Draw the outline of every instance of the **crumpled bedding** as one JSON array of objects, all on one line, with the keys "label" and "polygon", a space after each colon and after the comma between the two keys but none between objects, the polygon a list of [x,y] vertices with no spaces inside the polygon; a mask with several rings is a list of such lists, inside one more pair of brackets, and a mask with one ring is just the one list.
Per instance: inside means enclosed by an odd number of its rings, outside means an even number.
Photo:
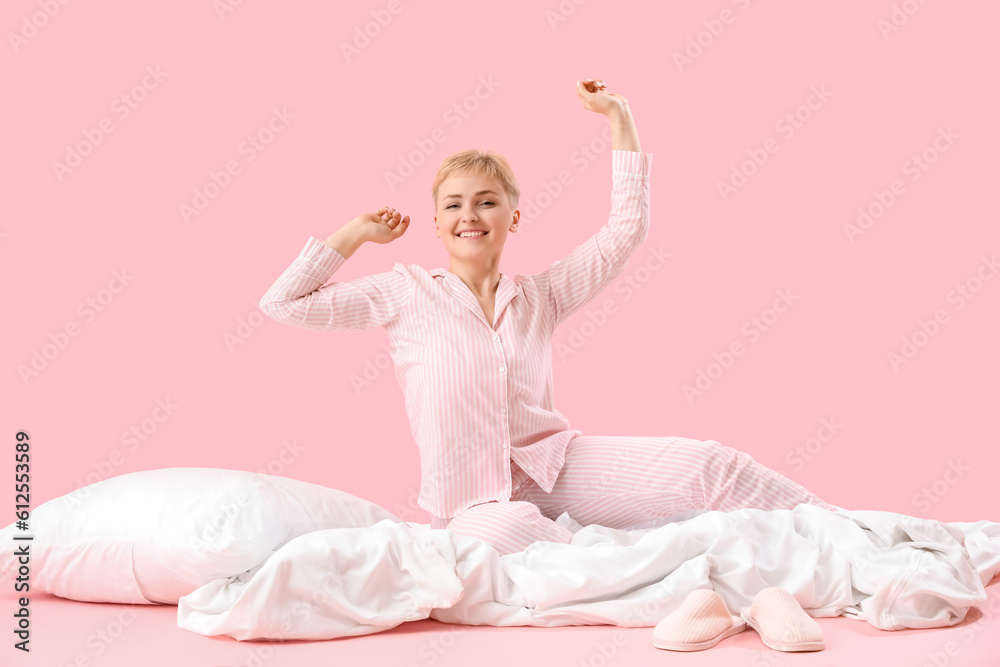
[{"label": "crumpled bedding", "polygon": [[201,635],[228,635],[236,639],[325,639],[376,633],[409,621],[431,618],[447,623],[504,626],[617,625],[627,627],[653,626],[681,604],[686,594],[699,587],[716,590],[735,614],[764,587],[779,586],[792,593],[812,617],[849,616],[884,630],[951,626],[962,621],[971,607],[986,602],[985,586],[1000,569],[1000,523],[987,521],[946,523],[888,512],[867,510],[828,510],[803,503],[791,510],[712,511],[654,528],[618,530],[596,525],[582,527],[565,513],[557,521],[575,531],[571,544],[536,542],[522,552],[500,556],[487,542],[420,524],[383,520],[370,527],[318,530],[290,540],[253,569],[208,583],[178,600],[178,626]]}]

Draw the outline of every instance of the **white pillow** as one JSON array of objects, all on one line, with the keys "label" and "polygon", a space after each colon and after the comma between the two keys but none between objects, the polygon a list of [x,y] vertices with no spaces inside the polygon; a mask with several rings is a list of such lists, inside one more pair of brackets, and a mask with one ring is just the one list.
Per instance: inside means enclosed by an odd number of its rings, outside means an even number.
[{"label": "white pillow", "polygon": [[[19,575],[18,548],[28,544],[31,589],[70,599],[95,602],[176,604],[179,598],[216,579],[230,577],[254,567],[287,542],[303,534],[322,529],[371,526],[385,519],[403,521],[374,503],[339,490],[284,477],[237,470],[188,467],[177,467],[129,473],[103,480],[48,501],[31,511],[28,531],[15,530],[15,523],[0,530],[0,572],[12,579]],[[14,535],[34,535],[34,540],[13,540]]]}]

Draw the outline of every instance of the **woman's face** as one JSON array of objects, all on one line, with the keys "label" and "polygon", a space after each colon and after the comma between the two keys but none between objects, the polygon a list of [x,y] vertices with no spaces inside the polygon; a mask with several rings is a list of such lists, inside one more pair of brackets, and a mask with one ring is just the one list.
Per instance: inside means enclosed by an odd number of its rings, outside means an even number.
[{"label": "woman's face", "polygon": [[[516,228],[519,210],[512,211],[507,195],[498,180],[474,174],[446,178],[439,186],[437,209],[435,219],[437,235],[441,239],[452,258],[468,263],[485,262],[492,257],[498,261],[509,231]],[[465,230],[481,230],[487,233],[469,238],[463,238],[457,235]]]}]

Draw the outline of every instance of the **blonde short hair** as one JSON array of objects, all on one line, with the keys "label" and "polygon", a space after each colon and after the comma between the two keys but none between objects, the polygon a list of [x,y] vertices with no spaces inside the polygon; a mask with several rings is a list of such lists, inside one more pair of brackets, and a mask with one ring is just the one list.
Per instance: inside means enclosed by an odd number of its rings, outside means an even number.
[{"label": "blonde short hair", "polygon": [[498,180],[506,193],[512,210],[517,208],[520,195],[520,191],[513,172],[507,160],[501,155],[490,150],[485,151],[473,148],[458,152],[446,158],[440,165],[432,185],[432,198],[436,209],[438,201],[438,191],[441,183],[450,177],[472,174],[484,176]]}]

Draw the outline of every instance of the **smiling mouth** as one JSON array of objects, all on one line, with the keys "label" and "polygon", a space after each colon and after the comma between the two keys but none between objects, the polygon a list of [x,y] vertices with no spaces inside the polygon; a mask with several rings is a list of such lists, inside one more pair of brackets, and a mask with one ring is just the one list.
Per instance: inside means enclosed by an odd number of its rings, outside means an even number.
[{"label": "smiling mouth", "polygon": [[457,237],[463,239],[474,239],[481,238],[487,235],[490,232],[482,232],[480,233],[468,235],[456,234]]}]

